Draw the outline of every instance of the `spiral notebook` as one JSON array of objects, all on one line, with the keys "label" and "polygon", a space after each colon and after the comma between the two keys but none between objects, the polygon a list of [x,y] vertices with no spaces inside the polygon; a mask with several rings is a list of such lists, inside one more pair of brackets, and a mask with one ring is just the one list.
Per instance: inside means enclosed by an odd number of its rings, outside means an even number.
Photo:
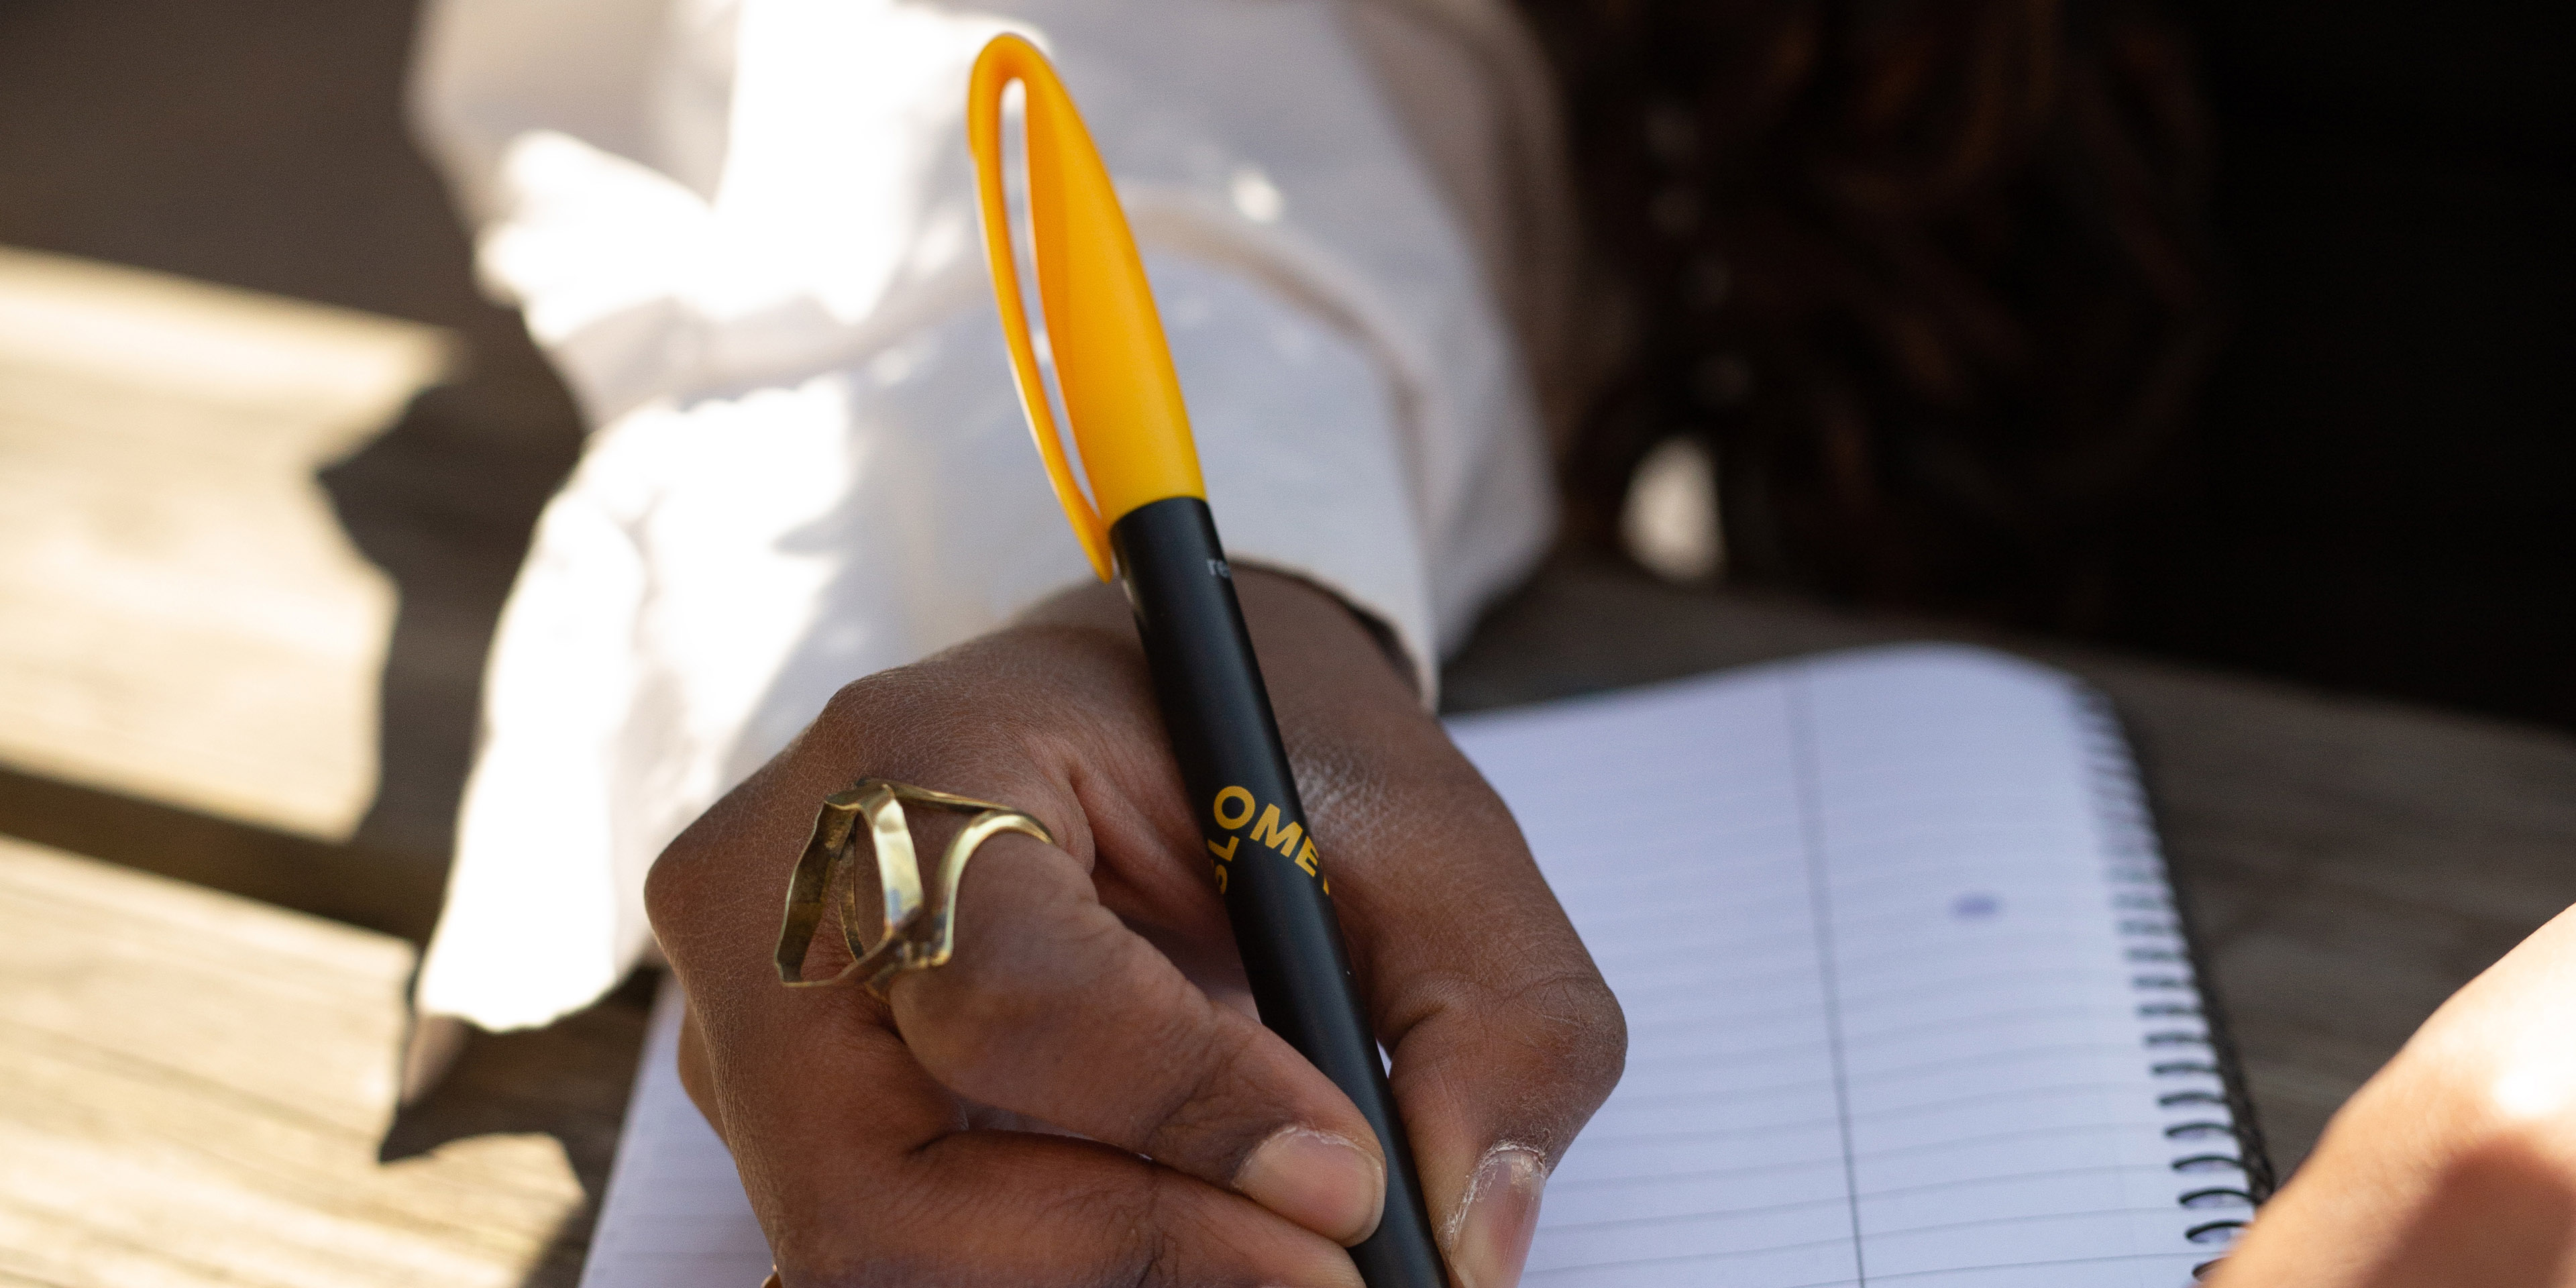
[{"label": "spiral notebook", "polygon": [[[1626,1011],[1632,1036],[1625,1078],[1551,1176],[1525,1281],[1532,1288],[1865,1288],[2180,1288],[2227,1247],[2271,1182],[2222,1033],[2204,999],[2126,745],[2104,703],[2066,675],[1996,653],[1950,646],[1903,646],[1842,653],[1452,722],[1457,740],[1512,806],[1541,865]],[[672,1061],[678,998],[665,987],[583,1284],[596,1288],[759,1282],[769,1258],[723,1148],[681,1093]]]}]

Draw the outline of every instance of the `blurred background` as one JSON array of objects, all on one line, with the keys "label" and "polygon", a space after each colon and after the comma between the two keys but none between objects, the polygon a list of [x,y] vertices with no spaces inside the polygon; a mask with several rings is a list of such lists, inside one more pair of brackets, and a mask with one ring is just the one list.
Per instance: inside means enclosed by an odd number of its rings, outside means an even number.
[{"label": "blurred background", "polygon": [[1631,285],[1626,311],[1638,353],[1586,427],[1570,475],[1585,536],[1604,539],[1637,463],[1676,441],[1706,446],[1717,465],[1729,576],[1839,601],[1999,623],[2346,689],[2405,696],[2564,725],[2576,722],[2576,510],[2564,493],[2576,460],[2576,247],[2576,79],[2565,75],[2576,19],[2564,6],[2480,0],[2429,9],[2388,0],[1946,5],[1530,3],[1567,80],[1583,191],[1602,250]]},{"label": "blurred background", "polygon": [[[1634,561],[1643,577],[2100,645],[2335,690],[2420,701],[2560,730],[2576,728],[2576,379],[2576,9],[2493,0],[1918,6],[1863,24],[1859,6],[1526,2],[1564,78],[1579,178],[1623,351],[1567,456],[1571,559]],[[26,926],[91,919],[142,974],[163,954],[294,944],[301,966],[209,1009],[312,1005],[336,977],[393,1042],[408,961],[436,911],[488,639],[538,510],[579,450],[576,409],[510,314],[477,295],[467,241],[401,117],[413,0],[7,0],[0,4],[0,841],[35,856],[0,908]],[[453,1282],[503,1281],[574,1236],[615,1127],[613,1090],[579,1132],[496,1146],[530,1110],[513,1060],[618,1078],[631,1054],[632,1012],[483,1051],[447,1112],[385,1126],[386,1068],[314,1066],[317,1135],[431,1168],[345,1198],[360,1224],[432,1190],[446,1246],[489,1246],[488,1264],[390,1248]],[[137,914],[146,892],[58,856],[68,853],[311,916],[270,923],[227,903]],[[0,1203],[0,1249],[85,1191],[31,1172]],[[493,1183],[549,1196],[523,1230],[454,1197]],[[68,966],[21,936],[5,968],[22,980]],[[72,991],[43,1005],[113,1012],[116,994]]]}]

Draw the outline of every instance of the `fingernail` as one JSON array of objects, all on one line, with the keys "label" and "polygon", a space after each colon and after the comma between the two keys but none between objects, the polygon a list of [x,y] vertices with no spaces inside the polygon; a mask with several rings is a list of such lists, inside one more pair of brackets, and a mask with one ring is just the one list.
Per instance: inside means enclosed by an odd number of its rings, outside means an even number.
[{"label": "fingernail", "polygon": [[1234,1178],[1237,1190],[1270,1210],[1347,1246],[1364,1240],[1379,1224],[1385,1184],[1382,1167],[1373,1154],[1343,1136],[1299,1127],[1285,1127],[1253,1150]]},{"label": "fingernail", "polygon": [[1543,1156],[1529,1147],[1505,1144],[1489,1149],[1472,1177],[1462,1203],[1443,1234],[1450,1266],[1461,1288],[1512,1288],[1519,1283],[1535,1229],[1546,1175]]}]

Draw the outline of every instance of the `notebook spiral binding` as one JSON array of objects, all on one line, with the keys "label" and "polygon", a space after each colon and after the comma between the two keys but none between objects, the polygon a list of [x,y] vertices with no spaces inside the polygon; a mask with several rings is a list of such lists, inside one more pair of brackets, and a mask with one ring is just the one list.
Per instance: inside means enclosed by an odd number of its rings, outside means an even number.
[{"label": "notebook spiral binding", "polygon": [[[2118,928],[2141,1020],[2147,1022],[2142,1054],[2154,1079],[2175,1085],[2157,1099],[2172,1119],[2163,1132],[2174,1145],[2178,1208],[2208,1216],[2187,1226],[2182,1237],[2195,1244],[2223,1245],[2233,1241],[2276,1182],[2223,1014],[2214,998],[2199,986],[2204,975],[2190,916],[2168,876],[2131,745],[2110,702],[2097,691],[2079,686],[2086,756],[2098,816],[2105,827]],[[2215,1257],[2193,1268],[2196,1279],[2218,1264]]]}]

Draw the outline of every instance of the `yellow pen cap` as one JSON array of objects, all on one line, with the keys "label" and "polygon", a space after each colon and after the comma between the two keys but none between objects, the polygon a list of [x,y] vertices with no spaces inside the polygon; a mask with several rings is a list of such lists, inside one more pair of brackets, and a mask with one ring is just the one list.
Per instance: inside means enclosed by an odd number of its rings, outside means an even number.
[{"label": "yellow pen cap", "polygon": [[[1004,34],[987,43],[972,71],[967,114],[988,263],[1020,399],[1056,493],[1096,570],[1105,581],[1113,574],[1107,527],[1142,505],[1177,496],[1205,497],[1203,483],[1183,400],[1144,270],[1111,180],[1070,98],[1045,57],[1021,36]],[[1093,496],[1085,498],[1068,464],[1039,371],[1013,254],[1002,170],[1001,99],[1014,80],[1024,85],[1028,196],[1040,295],[1061,394]]]}]

